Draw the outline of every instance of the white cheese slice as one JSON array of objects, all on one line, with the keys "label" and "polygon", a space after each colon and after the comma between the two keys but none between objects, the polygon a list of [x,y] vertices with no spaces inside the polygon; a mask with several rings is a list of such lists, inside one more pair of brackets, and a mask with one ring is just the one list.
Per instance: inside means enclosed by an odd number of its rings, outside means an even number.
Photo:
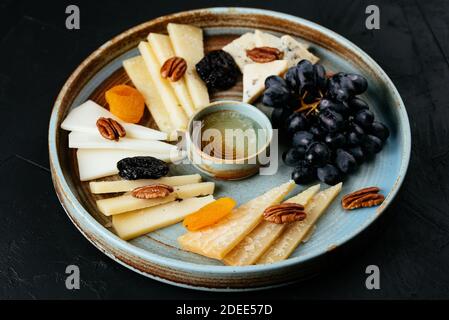
[{"label": "white cheese slice", "polygon": [[104,215],[109,216],[119,214],[125,212],[151,207],[179,199],[185,199],[200,196],[204,196],[213,194],[215,186],[213,182],[202,182],[204,183],[199,183],[174,187],[174,192],[165,198],[147,199],[139,199],[134,197],[130,194],[121,195],[121,196],[97,200],[97,207]]},{"label": "white cheese slice", "polygon": [[264,264],[277,262],[288,258],[306,236],[313,227],[317,221],[340,192],[342,187],[342,183],[341,183],[322,191],[315,195],[311,201],[306,206],[305,211],[307,215],[305,220],[291,223],[287,226],[281,235],[277,238],[273,244],[260,258],[257,262],[257,264]]},{"label": "white cheese slice", "polygon": [[152,117],[155,121],[159,129],[168,135],[168,140],[176,140],[176,125],[173,124],[159,94],[147,69],[144,60],[140,55],[123,61],[124,68],[132,82],[137,89],[143,96],[147,107]]},{"label": "white cheese slice", "polygon": [[167,27],[171,42],[176,55],[185,59],[187,63],[187,68],[185,76],[187,86],[196,109],[202,108],[208,105],[210,101],[208,91],[205,84],[196,72],[196,64],[204,57],[203,30],[194,26],[188,25],[169,23]]},{"label": "white cheese slice", "polygon": [[282,51],[283,50],[283,46],[282,42],[280,38],[270,33],[259,31],[261,30],[255,30],[254,35],[254,36],[256,47],[266,47],[277,48],[277,49]]},{"label": "white cheese slice", "polygon": [[[175,54],[171,44],[169,36],[161,34],[154,33],[150,33],[148,37],[148,41],[152,47],[153,51],[157,58],[159,63],[161,66],[169,59],[175,56]],[[169,82],[173,89],[187,116],[192,116],[195,111],[195,108],[189,93],[184,77],[175,82],[169,81]]]},{"label": "white cheese slice", "polygon": [[188,232],[177,239],[183,249],[215,259],[222,259],[247,235],[263,220],[263,211],[268,207],[272,205],[277,204],[293,189],[295,185],[293,181],[288,182],[275,188],[235,209],[227,216],[216,224],[194,232]]},{"label": "white cheese slice", "polygon": [[154,154],[147,152],[126,150],[114,149],[77,149],[77,159],[80,178],[81,181],[87,181],[118,174],[117,163],[120,160],[128,157],[143,156],[151,156],[162,160],[166,162],[175,162],[185,158],[185,153],[181,152],[177,152],[176,154]]},{"label": "white cheese slice", "polygon": [[69,148],[92,149],[117,149],[128,150],[143,151],[143,152],[168,154],[174,150],[176,150],[176,146],[168,143],[154,140],[150,140],[134,139],[125,137],[121,138],[117,141],[105,139],[101,136],[79,132],[71,132],[68,137],[69,139]]},{"label": "white cheese slice", "polygon": [[[223,261],[226,265],[250,265],[255,263],[258,259],[270,246],[285,228],[288,224],[277,224],[266,221],[263,221],[250,233],[231,251],[226,255]],[[318,184],[307,189],[295,196],[284,201],[286,203],[295,203],[305,206],[320,189],[320,185]]]},{"label": "white cheese slice", "polygon": [[254,33],[250,32],[251,33],[246,33],[231,42],[222,48],[222,49],[230,54],[234,59],[243,74],[244,66],[251,63],[255,63],[251,59],[246,56],[246,50],[252,49],[256,46]]},{"label": "white cheese slice", "polygon": [[199,198],[193,198],[172,202],[154,207],[134,211],[112,216],[112,224],[116,231],[119,237],[125,240],[129,240],[164,227],[175,224],[181,221],[188,215],[198,210],[204,206],[214,201],[213,195]]},{"label": "white cheese slice", "polygon": [[296,65],[300,61],[304,59],[309,60],[313,64],[319,61],[319,58],[311,53],[306,45],[299,42],[292,37],[288,35],[281,36],[282,47],[282,51],[284,51],[284,55],[283,59],[288,61],[289,67]]},{"label": "white cheese slice", "polygon": [[248,64],[244,67],[243,76],[243,102],[250,103],[254,102],[261,94],[265,87],[264,83],[266,78],[272,75],[281,75],[287,71],[288,65],[287,60],[277,60],[267,63],[258,63]]},{"label": "white cheese slice", "polygon": [[114,119],[122,125],[126,132],[128,137],[149,140],[167,140],[167,134],[163,132],[159,131],[139,125],[124,122],[115,116],[106,109],[94,102],[95,101],[88,100],[79,106],[71,110],[62,123],[61,128],[65,130],[87,133],[101,137],[96,125],[97,120],[101,117],[110,118]]},{"label": "white cheese slice", "polygon": [[152,79],[159,94],[168,113],[172,123],[180,130],[186,130],[188,119],[171,86],[168,80],[162,78],[160,72],[161,66],[157,60],[151,47],[148,42],[140,42],[138,46],[140,52],[144,60]]},{"label": "white cheese slice", "polygon": [[191,174],[193,175],[174,176],[168,177],[164,177],[157,179],[124,180],[106,181],[93,181],[89,183],[90,191],[94,194],[102,194],[124,192],[132,191],[133,189],[144,186],[154,184],[164,184],[172,186],[177,186],[197,183],[201,181],[201,176],[198,174]]}]

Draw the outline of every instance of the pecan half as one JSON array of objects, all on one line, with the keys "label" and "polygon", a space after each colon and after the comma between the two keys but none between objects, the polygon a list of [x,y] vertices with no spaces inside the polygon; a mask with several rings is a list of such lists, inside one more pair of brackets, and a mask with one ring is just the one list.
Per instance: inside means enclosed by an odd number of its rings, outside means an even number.
[{"label": "pecan half", "polygon": [[380,189],[377,187],[367,187],[344,196],[341,201],[342,207],[347,210],[351,210],[364,207],[370,207],[380,205],[384,201],[385,197],[381,194],[379,194]]},{"label": "pecan half", "polygon": [[149,185],[136,188],[131,192],[132,196],[139,199],[147,199],[162,198],[166,197],[171,193],[174,191],[173,187],[163,184],[152,184],[154,185]]},{"label": "pecan half", "polygon": [[283,57],[283,52],[276,48],[268,47],[257,47],[250,50],[246,50],[246,55],[253,61],[259,63],[265,63],[284,58]]},{"label": "pecan half", "polygon": [[101,117],[97,120],[96,124],[97,128],[100,133],[105,139],[118,141],[120,137],[124,137],[126,136],[126,132],[122,125],[113,119],[111,118],[107,118]]},{"label": "pecan half", "polygon": [[283,204],[274,205],[266,208],[263,214],[265,220],[273,223],[280,224],[303,220],[306,218],[306,214],[302,205],[293,203],[281,203]]},{"label": "pecan half", "polygon": [[185,73],[187,68],[187,64],[185,60],[183,58],[174,56],[176,57],[169,58],[167,61],[165,61],[161,68],[160,72],[162,77],[166,79],[168,79],[173,82],[175,82],[182,78]]}]

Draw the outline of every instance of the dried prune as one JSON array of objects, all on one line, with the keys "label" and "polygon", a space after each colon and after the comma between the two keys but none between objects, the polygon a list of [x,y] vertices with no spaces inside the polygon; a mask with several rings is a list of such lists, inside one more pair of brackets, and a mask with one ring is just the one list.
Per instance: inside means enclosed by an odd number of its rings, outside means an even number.
[{"label": "dried prune", "polygon": [[216,89],[223,90],[228,89],[235,85],[238,79],[240,73],[239,69],[232,56],[228,53],[222,50],[214,50],[205,55],[196,65],[196,70],[201,78],[206,84],[209,89]]},{"label": "dried prune", "polygon": [[119,171],[119,175],[123,178],[128,180],[145,179],[156,179],[167,175],[169,168],[167,164],[163,161],[153,157],[149,156],[140,156],[134,157],[125,158],[121,160],[117,163],[117,167]]}]

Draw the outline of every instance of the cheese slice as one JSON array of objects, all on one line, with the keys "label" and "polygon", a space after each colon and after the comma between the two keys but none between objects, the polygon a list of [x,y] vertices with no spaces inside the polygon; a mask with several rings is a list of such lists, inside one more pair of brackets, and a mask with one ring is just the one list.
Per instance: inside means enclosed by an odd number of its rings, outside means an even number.
[{"label": "cheese slice", "polygon": [[86,133],[101,137],[96,124],[97,121],[100,117],[111,118],[120,123],[126,131],[127,137],[132,138],[151,140],[167,140],[167,135],[166,133],[139,125],[124,122],[115,116],[105,108],[90,100],[71,110],[62,123],[61,128],[65,130]]},{"label": "cheese slice", "polygon": [[[148,41],[161,66],[169,59],[175,56],[170,40],[169,36],[161,34],[154,33],[150,33],[148,37]],[[169,81],[169,82],[174,91],[176,95],[178,100],[181,104],[185,113],[190,117],[195,112],[195,108],[189,93],[184,77],[175,82]]]},{"label": "cheese slice", "polygon": [[296,65],[300,61],[304,59],[309,60],[313,64],[319,61],[319,58],[311,53],[306,45],[299,42],[292,37],[288,35],[281,36],[282,51],[284,51],[284,55],[283,59],[288,61],[289,67]]},{"label": "cheese slice", "polygon": [[159,129],[168,135],[169,140],[176,137],[176,125],[173,124],[159,94],[147,69],[144,60],[140,55],[123,61],[123,65],[126,72],[133,84],[143,96],[147,107],[152,117],[155,121]]},{"label": "cheese slice", "polygon": [[254,35],[254,36],[256,47],[266,47],[277,48],[277,49],[282,51],[283,49],[281,38],[278,37],[270,33],[259,31],[261,30],[255,30]]},{"label": "cheese slice", "polygon": [[143,209],[112,216],[112,224],[116,231],[119,237],[125,240],[129,240],[164,227],[175,224],[181,221],[188,215],[198,210],[204,206],[214,201],[213,195],[199,198],[191,198],[180,201],[177,201],[150,208]]},{"label": "cheese slice", "polygon": [[243,74],[244,66],[248,64],[255,63],[251,59],[246,56],[246,50],[252,49],[256,46],[255,41],[255,37],[254,33],[250,32],[244,34],[238,38],[234,40],[222,48],[222,49],[230,54],[234,59]]},{"label": "cheese slice", "polygon": [[275,188],[235,209],[227,216],[215,225],[193,232],[188,232],[177,239],[183,249],[212,258],[221,259],[228,253],[248,234],[260,223],[263,217],[263,212],[267,207],[278,203],[293,189],[295,185],[293,180]]},{"label": "cheese slice", "polygon": [[188,119],[171,86],[168,80],[163,78],[160,73],[161,66],[158,61],[149,43],[147,42],[139,42],[138,48],[144,60],[153,81],[172,123],[176,126],[176,129],[185,130],[187,126]]},{"label": "cheese slice", "polygon": [[[250,265],[255,263],[258,259],[269,247],[282,232],[288,224],[277,224],[266,221],[263,221],[250,233],[232,250],[226,255],[223,261],[226,265]],[[319,184],[309,188],[297,195],[283,202],[300,204],[305,206],[320,189],[320,185]]]},{"label": "cheese slice", "polygon": [[164,177],[157,179],[124,180],[106,181],[93,181],[89,183],[90,191],[94,194],[102,194],[124,192],[132,191],[133,189],[144,186],[154,184],[163,184],[173,186],[177,186],[197,183],[201,181],[201,176],[198,174],[191,174],[193,175],[174,176],[168,177]]},{"label": "cheese slice", "polygon": [[162,160],[166,162],[175,162],[185,158],[185,153],[176,151],[170,154],[153,154],[148,152],[114,149],[77,149],[77,158],[80,180],[85,181],[92,180],[113,175],[118,174],[117,163],[120,160],[128,157],[143,156],[151,156]]},{"label": "cheese slice", "polygon": [[178,186],[174,187],[174,192],[165,198],[147,199],[139,199],[134,197],[130,194],[127,194],[116,197],[101,199],[96,201],[98,209],[106,216],[115,215],[121,213],[154,206],[172,201],[176,199],[185,199],[200,196],[212,195],[214,191],[214,182],[205,182],[188,185]]},{"label": "cheese slice", "polygon": [[196,64],[204,57],[203,30],[194,26],[188,25],[169,23],[167,26],[167,30],[174,50],[176,55],[185,59],[187,63],[187,69],[185,74],[185,78],[188,89],[196,109],[202,108],[208,105],[210,101],[207,87],[199,76],[196,71]]},{"label": "cheese slice", "polygon": [[286,60],[278,60],[267,63],[258,63],[248,64],[244,67],[243,76],[243,102],[250,103],[254,102],[261,94],[265,87],[265,79],[272,75],[282,75],[288,69],[288,64]]},{"label": "cheese slice", "polygon": [[69,139],[69,148],[103,149],[113,149],[130,150],[141,151],[160,154],[168,154],[178,148],[174,145],[170,144],[164,142],[129,138],[125,137],[119,139],[118,141],[105,139],[101,136],[79,132],[71,132],[68,137]]},{"label": "cheese slice", "polygon": [[281,235],[277,238],[273,244],[260,258],[257,262],[257,264],[264,264],[277,262],[288,258],[306,236],[313,227],[317,221],[340,192],[342,187],[342,182],[336,185],[318,193],[306,206],[305,210],[307,215],[306,219],[289,224]]}]

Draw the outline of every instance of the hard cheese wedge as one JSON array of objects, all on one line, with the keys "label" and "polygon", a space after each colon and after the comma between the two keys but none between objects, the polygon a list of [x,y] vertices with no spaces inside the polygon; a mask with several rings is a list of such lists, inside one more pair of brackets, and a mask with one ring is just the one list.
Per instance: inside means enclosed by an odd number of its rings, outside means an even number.
[{"label": "hard cheese wedge", "polygon": [[77,161],[79,170],[80,180],[85,181],[92,180],[112,175],[118,174],[117,162],[124,158],[139,156],[152,156],[167,162],[174,162],[184,158],[185,154],[180,152],[171,155],[165,154],[154,154],[147,152],[126,150],[114,149],[77,149]]},{"label": "hard cheese wedge", "polygon": [[203,34],[201,29],[193,26],[180,24],[169,23],[167,26],[167,30],[176,55],[185,59],[187,63],[187,69],[185,75],[186,83],[191,97],[196,109],[203,108],[209,104],[209,94],[206,86],[195,70],[195,66],[204,56]]},{"label": "hard cheese wedge", "polygon": [[276,240],[273,244],[260,258],[256,263],[259,264],[273,263],[288,258],[313,227],[319,218],[340,192],[342,187],[342,182],[336,185],[318,193],[307,205],[305,209],[307,216],[305,220],[289,224],[281,235]]},{"label": "hard cheese wedge", "polygon": [[290,36],[286,35],[280,38],[282,45],[282,49],[284,52],[284,60],[288,60],[289,67],[296,65],[299,61],[305,59],[309,60],[313,64],[319,61],[319,58],[311,53],[306,45],[299,42]]},{"label": "hard cheese wedge", "polygon": [[258,63],[248,64],[244,67],[243,76],[243,102],[250,103],[256,100],[260,95],[263,91],[265,87],[265,79],[272,75],[282,75],[287,70],[288,64],[286,60],[277,60],[267,63]]},{"label": "hard cheese wedge", "polygon": [[222,48],[222,50],[226,51],[232,56],[243,74],[244,66],[248,64],[255,63],[251,59],[246,56],[246,50],[252,49],[256,46],[255,41],[255,37],[254,33],[246,33],[234,40]]},{"label": "hard cheese wedge", "polygon": [[[170,38],[166,35],[158,34],[154,33],[150,33],[148,37],[148,41],[158,61],[161,66],[169,59],[175,56],[170,40]],[[176,95],[178,100],[181,104],[185,113],[190,117],[195,112],[195,108],[191,98],[184,78],[182,78],[175,82],[169,81]]]},{"label": "hard cheese wedge", "polygon": [[214,200],[213,196],[212,195],[200,198],[191,198],[180,201],[172,202],[155,207],[143,209],[112,216],[112,224],[116,231],[119,237],[125,240],[129,240],[150,232],[182,221],[186,216],[198,210]]},{"label": "hard cheese wedge", "polygon": [[71,132],[69,135],[69,148],[92,149],[114,149],[131,150],[162,154],[170,154],[170,152],[178,150],[175,145],[174,145],[159,141],[153,140],[155,141],[129,138],[125,137],[118,140],[120,141],[109,140],[97,135],[89,134],[81,132]]},{"label": "hard cheese wedge", "polygon": [[162,78],[160,71],[161,67],[149,43],[145,42],[140,42],[138,48],[143,58],[160,97],[170,118],[172,123],[176,126],[176,129],[185,130],[187,125],[188,119],[172,88],[168,80]]},{"label": "hard cheese wedge", "polygon": [[[266,221],[263,221],[250,233],[231,251],[226,255],[223,261],[226,265],[250,265],[255,263],[258,259],[269,247],[282,232],[288,224],[277,224]],[[304,207],[320,189],[320,185],[319,184],[309,188],[297,195],[283,202],[302,204]]]},{"label": "hard cheese wedge", "polygon": [[151,140],[167,140],[167,133],[152,129],[139,125],[127,123],[114,116],[111,112],[94,102],[94,101],[89,100],[69,112],[69,113],[62,123],[61,128],[65,130],[79,132],[94,135],[98,137],[101,137],[96,125],[97,120],[101,117],[111,118],[119,122],[126,131],[127,137],[132,138]]},{"label": "hard cheese wedge", "polygon": [[126,194],[121,196],[98,200],[97,203],[98,208],[103,214],[107,216],[119,214],[125,212],[151,207],[164,203],[170,202],[176,199],[185,199],[199,196],[203,196],[213,194],[214,188],[214,182],[205,182],[203,183],[199,183],[188,185],[174,187],[174,192],[167,197],[163,198],[149,199],[139,199],[134,197],[130,194]]},{"label": "hard cheese wedge", "polygon": [[237,208],[216,225],[194,232],[188,232],[177,239],[183,249],[212,258],[221,259],[228,253],[248,234],[261,222],[262,218],[263,212],[267,207],[278,203],[296,186],[292,180],[280,186],[275,188]]},{"label": "hard cheese wedge", "polygon": [[167,134],[169,139],[176,135],[176,125],[172,123],[168,113],[156,89],[152,79],[141,56],[137,56],[126,60],[123,63],[124,68],[132,82],[137,89],[144,97],[146,105],[157,125],[160,130]]},{"label": "hard cheese wedge", "polygon": [[133,189],[144,186],[154,184],[164,184],[172,186],[177,186],[197,183],[201,181],[201,176],[198,174],[191,175],[175,176],[168,177],[164,177],[157,179],[150,179],[128,180],[102,181],[93,181],[89,183],[90,191],[94,194],[102,194],[133,191]]}]

